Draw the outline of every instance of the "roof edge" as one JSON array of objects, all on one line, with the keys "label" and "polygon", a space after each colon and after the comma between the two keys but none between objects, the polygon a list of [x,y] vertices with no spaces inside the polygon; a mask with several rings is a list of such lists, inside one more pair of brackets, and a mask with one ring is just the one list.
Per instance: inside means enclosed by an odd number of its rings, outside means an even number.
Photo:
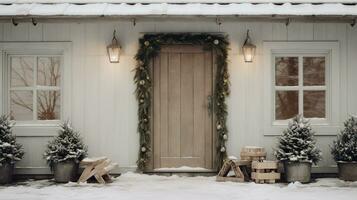
[{"label": "roof edge", "polygon": [[37,3],[50,4],[67,3],[78,4],[99,3],[311,3],[315,4],[322,3],[357,3],[357,0],[0,0],[0,4],[22,4]]}]

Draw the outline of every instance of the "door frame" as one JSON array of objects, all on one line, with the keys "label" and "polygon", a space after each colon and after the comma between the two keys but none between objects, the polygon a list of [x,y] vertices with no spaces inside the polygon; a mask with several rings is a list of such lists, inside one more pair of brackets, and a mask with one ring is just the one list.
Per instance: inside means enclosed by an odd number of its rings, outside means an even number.
[{"label": "door frame", "polygon": [[214,60],[215,72],[213,97],[214,111],[214,134],[215,142],[214,165],[217,170],[223,165],[223,161],[227,158],[227,149],[226,144],[228,137],[227,119],[228,113],[226,99],[229,95],[229,90],[228,55],[229,43],[227,35],[223,34],[197,33],[159,33],[155,34],[144,34],[139,40],[139,48],[135,56],[136,64],[134,80],[136,85],[135,93],[138,103],[138,127],[137,131],[139,135],[138,157],[137,164],[139,171],[149,172],[153,169],[152,148],[153,143],[151,130],[152,124],[152,84],[151,71],[153,63],[152,60],[160,51],[161,45],[180,44],[202,45],[205,50],[212,50],[215,56],[213,56]]},{"label": "door frame", "polygon": [[[154,99],[154,95],[152,95],[151,94],[150,116],[150,136],[151,140],[150,142],[151,150],[149,153],[149,162],[147,167],[144,172],[155,172],[154,165],[154,151],[155,153],[154,147],[155,149],[154,140],[155,142],[154,136],[155,138],[154,129],[154,105],[153,107]],[[212,170],[209,171],[216,172],[216,170],[217,166],[216,157],[217,151],[216,153],[217,137],[217,130],[215,129],[216,115],[213,111],[215,110],[215,105],[213,102],[212,107],[212,141]],[[186,43],[184,44],[166,44],[162,45],[162,47],[166,46],[185,45],[198,46],[202,47],[203,51],[206,51],[211,52],[212,56],[211,58],[212,60],[212,95],[213,97],[215,91],[215,87],[217,67],[216,60],[216,54],[214,50],[213,49],[207,50],[205,50],[203,45],[199,45],[195,44]],[[150,75],[152,78],[152,84],[153,86],[155,80],[154,75],[154,66],[155,58],[150,60]],[[152,86],[151,89],[151,93],[153,94],[154,92],[154,87]],[[203,171],[206,172],[208,171]]]}]

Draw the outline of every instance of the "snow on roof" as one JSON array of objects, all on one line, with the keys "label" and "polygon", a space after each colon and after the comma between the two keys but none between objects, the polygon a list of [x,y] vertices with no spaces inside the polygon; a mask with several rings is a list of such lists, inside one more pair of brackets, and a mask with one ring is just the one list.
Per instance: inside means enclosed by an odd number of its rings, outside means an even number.
[{"label": "snow on roof", "polygon": [[76,4],[99,3],[357,3],[357,0],[0,0],[0,4],[9,4],[40,3],[52,4],[56,3],[72,3]]},{"label": "snow on roof", "polygon": [[[10,0],[0,0],[0,12],[0,16],[134,16],[157,15],[167,15],[171,16],[190,15],[202,15],[206,16],[215,15],[220,15],[224,16],[231,15],[245,15],[249,16],[268,15],[294,15],[298,16],[311,15],[318,15],[323,16],[330,15],[339,16],[350,15],[357,16],[357,2],[352,4],[338,3],[250,3],[165,3],[105,3],[104,0],[95,0],[104,2],[100,3],[86,3],[82,4],[74,3],[19,3],[2,4],[1,2]],[[29,0],[12,0],[24,2]],[[91,1],[89,0],[74,0],[77,1]],[[40,0],[31,0],[34,1],[42,1]],[[51,0],[54,1],[61,1],[59,0]]]}]

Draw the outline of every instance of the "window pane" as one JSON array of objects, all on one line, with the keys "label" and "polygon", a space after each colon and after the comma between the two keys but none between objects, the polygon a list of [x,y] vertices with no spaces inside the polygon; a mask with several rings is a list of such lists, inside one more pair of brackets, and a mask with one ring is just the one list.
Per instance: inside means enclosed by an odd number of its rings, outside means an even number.
[{"label": "window pane", "polygon": [[38,85],[47,86],[59,86],[60,84],[61,73],[60,72],[60,65],[61,61],[60,57],[39,57],[38,60],[38,67],[37,72],[38,70],[37,79],[37,83]]},{"label": "window pane", "polygon": [[325,97],[326,99],[325,91],[304,91],[304,98],[303,96],[304,102],[304,117],[309,118],[324,118],[326,117],[325,104]]},{"label": "window pane", "polygon": [[19,56],[16,57],[11,57],[10,66],[10,83],[11,87],[17,87],[32,86],[33,84],[33,79],[34,61],[34,57],[24,56],[21,57]]},{"label": "window pane", "polygon": [[276,91],[275,112],[276,120],[282,120],[289,119],[293,117],[298,114],[298,91]]},{"label": "window pane", "polygon": [[60,119],[60,104],[61,100],[60,95],[60,91],[44,91],[41,90],[37,91],[37,104],[38,116],[38,120],[55,120]]},{"label": "window pane", "polygon": [[11,91],[10,94],[10,111],[11,119],[14,120],[33,120],[33,92],[31,91]]},{"label": "window pane", "polygon": [[298,57],[276,57],[275,60],[275,72],[276,86],[297,86],[298,84]]},{"label": "window pane", "polygon": [[307,86],[325,85],[325,57],[304,57],[303,60],[303,83],[306,87]]}]

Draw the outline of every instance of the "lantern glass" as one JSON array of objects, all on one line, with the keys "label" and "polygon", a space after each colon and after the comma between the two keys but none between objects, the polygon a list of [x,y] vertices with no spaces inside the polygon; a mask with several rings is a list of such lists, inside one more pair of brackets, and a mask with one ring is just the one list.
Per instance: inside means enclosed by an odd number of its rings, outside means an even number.
[{"label": "lantern glass", "polygon": [[118,47],[109,46],[107,49],[109,58],[109,61],[112,63],[117,63],[119,62],[120,48]]},{"label": "lantern glass", "polygon": [[107,51],[109,58],[110,63],[119,63],[120,51],[121,48],[115,36],[115,32],[114,30],[112,42],[108,47],[107,45]]},{"label": "lantern glass", "polygon": [[251,44],[249,45],[244,45],[243,48],[243,53],[245,62],[253,62],[253,59],[255,54],[256,46]]},{"label": "lantern glass", "polygon": [[249,35],[249,31],[248,29],[247,34],[244,44],[242,48],[245,62],[253,62],[254,54],[255,56],[256,47],[255,45],[251,43],[251,40]]}]

